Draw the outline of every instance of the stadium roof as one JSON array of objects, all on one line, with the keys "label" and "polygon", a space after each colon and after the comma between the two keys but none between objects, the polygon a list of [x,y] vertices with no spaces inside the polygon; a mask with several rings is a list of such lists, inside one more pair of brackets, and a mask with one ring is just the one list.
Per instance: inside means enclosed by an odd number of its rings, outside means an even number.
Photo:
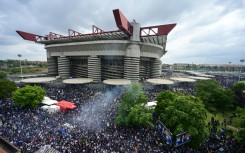
[{"label": "stadium roof", "polygon": [[212,75],[200,74],[202,75],[198,75],[202,77],[207,77],[214,78],[216,76]]},{"label": "stadium roof", "polygon": [[151,83],[157,85],[165,85],[163,84],[167,85],[174,84],[174,82],[170,80],[164,79],[147,79],[146,82]]},{"label": "stadium roof", "polygon": [[180,82],[195,82],[196,80],[188,78],[178,77],[173,77],[169,79]]},{"label": "stadium roof", "polygon": [[57,79],[54,77],[39,77],[35,78],[31,78],[20,80],[21,83],[41,83],[54,81]]},{"label": "stadium roof", "polygon": [[75,78],[73,79],[69,79],[63,80],[63,83],[68,84],[82,84],[89,83],[93,81],[93,79],[87,78]]},{"label": "stadium roof", "polygon": [[111,32],[96,33],[86,34],[74,36],[65,36],[54,38],[51,40],[42,40],[38,41],[38,43],[45,44],[52,44],[61,43],[78,42],[90,41],[103,40],[128,40],[129,38],[126,34],[121,31],[109,31]]},{"label": "stadium roof", "polygon": [[122,79],[107,79],[109,80],[104,80],[103,83],[110,85],[126,85],[131,84],[131,81],[130,80]]},{"label": "stadium roof", "polygon": [[189,76],[189,78],[197,80],[207,80],[211,78],[203,77],[199,77],[193,76]]}]

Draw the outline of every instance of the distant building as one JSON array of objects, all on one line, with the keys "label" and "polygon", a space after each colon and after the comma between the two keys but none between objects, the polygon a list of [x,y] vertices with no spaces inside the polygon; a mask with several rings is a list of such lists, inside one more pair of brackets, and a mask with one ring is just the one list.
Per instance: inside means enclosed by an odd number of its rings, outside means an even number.
[{"label": "distant building", "polygon": [[174,63],[173,66],[174,69],[184,69],[192,64],[184,63]]}]

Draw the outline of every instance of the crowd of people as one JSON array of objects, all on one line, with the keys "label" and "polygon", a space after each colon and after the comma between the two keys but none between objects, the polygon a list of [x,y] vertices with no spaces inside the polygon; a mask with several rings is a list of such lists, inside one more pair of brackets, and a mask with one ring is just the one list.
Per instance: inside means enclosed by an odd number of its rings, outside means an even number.
[{"label": "crowd of people", "polygon": [[[63,100],[74,102],[78,108],[69,111],[50,114],[42,110],[40,105],[37,109],[28,109],[30,108],[21,109],[13,104],[11,99],[0,100],[0,135],[19,148],[25,153],[32,153],[36,151],[41,147],[45,145],[50,145],[59,152],[70,153],[78,153],[82,152],[93,153],[135,153],[168,152],[173,152],[177,153],[184,152],[233,152],[241,147],[231,134],[226,139],[222,139],[227,132],[215,130],[215,126],[217,126],[214,121],[210,121],[209,127],[211,132],[210,136],[200,148],[196,149],[189,148],[184,145],[179,147],[169,146],[155,128],[146,128],[140,127],[136,128],[120,126],[115,124],[115,120],[118,110],[118,105],[122,98],[122,94],[126,88],[120,87],[114,88],[109,90],[104,88],[98,89],[94,89],[76,85],[78,86],[60,87],[54,87],[44,86],[47,96],[58,101]],[[145,93],[149,96],[149,101],[154,101],[156,94],[163,90],[162,88],[155,88],[157,89],[145,90]],[[191,93],[193,89],[192,85],[186,86],[185,84],[182,89],[180,84],[177,89]],[[171,90],[176,90],[175,88],[171,88]]]},{"label": "crowd of people", "polygon": [[222,87],[225,88],[231,88],[233,84],[237,82],[239,80],[239,76],[215,76],[215,79],[219,81],[220,81]]},{"label": "crowd of people", "polygon": [[21,109],[13,104],[11,100],[2,100],[0,105],[1,119],[0,134],[10,142],[20,148],[24,152],[34,152],[44,145],[49,144],[55,149],[61,152],[96,152],[100,153],[107,152],[146,152],[157,151],[161,149],[159,145],[162,140],[157,131],[150,129],[138,128],[138,129],[119,126],[115,125],[115,119],[117,112],[119,102],[122,96],[123,88],[106,91],[107,90],[97,90],[76,86],[78,87],[64,88],[46,87],[47,95],[48,96],[54,99],[60,100],[64,99],[76,103],[77,109],[65,112],[50,114],[44,111],[39,107],[36,109]]}]

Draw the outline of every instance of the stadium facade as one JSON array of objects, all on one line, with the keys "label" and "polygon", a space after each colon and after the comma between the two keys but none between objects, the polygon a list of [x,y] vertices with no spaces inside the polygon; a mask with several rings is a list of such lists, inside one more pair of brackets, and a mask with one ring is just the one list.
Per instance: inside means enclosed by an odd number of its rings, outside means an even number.
[{"label": "stadium facade", "polygon": [[142,27],[135,21],[129,22],[119,9],[113,10],[113,12],[117,26],[120,30],[112,31],[104,31],[94,25],[92,28],[92,33],[88,34],[84,34],[70,29],[68,31],[68,36],[65,36],[51,32],[48,35],[42,36],[21,31],[16,31],[23,39],[33,41],[37,43],[44,44],[47,53],[48,75],[53,76],[60,76],[63,80],[70,77],[77,78],[90,78],[94,80],[94,82],[100,82],[106,79],[122,79],[122,78],[134,81],[137,81],[141,79],[154,78],[158,78],[161,73],[161,62],[160,58],[166,53],[166,45],[168,32],[169,33],[177,24],[157,25],[159,26]]}]

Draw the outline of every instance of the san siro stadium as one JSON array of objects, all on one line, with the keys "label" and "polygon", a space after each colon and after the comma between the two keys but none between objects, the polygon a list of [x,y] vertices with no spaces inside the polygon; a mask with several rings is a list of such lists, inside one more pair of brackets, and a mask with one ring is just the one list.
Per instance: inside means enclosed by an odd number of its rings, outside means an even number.
[{"label": "san siro stadium", "polygon": [[166,49],[167,36],[172,29],[177,25],[175,24],[171,24],[143,27],[134,20],[130,23],[118,8],[113,11],[116,24],[119,30],[111,31],[104,31],[96,26],[92,26],[92,33],[85,34],[69,29],[67,37],[65,36],[51,32],[48,35],[42,36],[21,31],[16,31],[23,39],[33,41],[37,43],[44,44],[47,53],[48,73],[49,76],[58,76],[63,79],[72,78],[88,78],[93,79],[94,82],[100,82],[107,79],[125,79],[133,81],[137,81],[152,78],[159,78],[161,73],[161,66],[162,64],[160,59],[166,52],[165,47]]}]

